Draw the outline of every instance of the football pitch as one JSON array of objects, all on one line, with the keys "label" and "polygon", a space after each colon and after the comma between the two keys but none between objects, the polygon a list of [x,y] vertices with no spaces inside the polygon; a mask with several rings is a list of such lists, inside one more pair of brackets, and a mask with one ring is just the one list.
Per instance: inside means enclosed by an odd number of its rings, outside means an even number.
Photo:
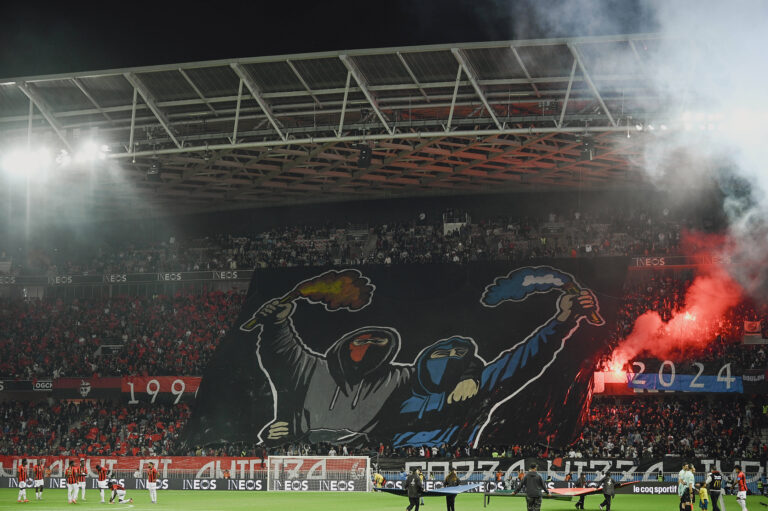
[{"label": "football pitch", "polygon": [[[26,508],[42,511],[68,509],[130,509],[134,511],[154,510],[211,511],[252,511],[256,510],[285,511],[402,511],[407,505],[407,498],[387,494],[348,492],[285,493],[281,492],[193,491],[158,491],[158,505],[151,504],[147,490],[128,491],[128,496],[134,499],[133,504],[112,505],[100,504],[97,490],[88,490],[86,502],[81,500],[75,505],[66,503],[66,491],[45,489],[43,502],[34,500],[34,493],[28,491],[29,504],[16,503],[18,489],[1,489],[0,494],[0,510]],[[678,500],[676,496],[620,495],[613,500],[612,511],[674,511],[678,509]],[[486,511],[526,510],[525,499],[521,497],[497,497],[491,499]],[[462,494],[456,498],[456,511],[470,511],[483,510],[483,498],[481,494]],[[542,511],[573,511],[576,499],[569,501],[543,500]],[[441,497],[427,497],[423,511],[446,510],[445,499]],[[746,500],[750,511],[758,511],[768,505],[768,498],[751,496]],[[585,509],[598,511],[603,496],[587,496]],[[727,511],[741,511],[734,496],[726,496],[725,502]],[[694,509],[699,510],[698,501]]]}]

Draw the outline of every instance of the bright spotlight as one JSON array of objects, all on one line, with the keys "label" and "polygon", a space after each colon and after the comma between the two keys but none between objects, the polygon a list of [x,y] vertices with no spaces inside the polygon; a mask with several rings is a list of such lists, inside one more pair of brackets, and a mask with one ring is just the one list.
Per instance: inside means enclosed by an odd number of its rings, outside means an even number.
[{"label": "bright spotlight", "polygon": [[636,130],[638,131],[642,131],[643,129],[643,128],[642,124],[639,124],[639,123],[635,125]]},{"label": "bright spotlight", "polygon": [[61,167],[66,167],[70,165],[72,161],[71,155],[65,150],[63,148],[57,155],[55,159],[56,164]]},{"label": "bright spotlight", "polygon": [[50,153],[46,148],[40,148],[35,150],[25,149],[19,149],[11,151],[4,156],[1,163],[2,169],[10,175],[23,176],[32,176],[40,174],[50,166],[52,160]]},{"label": "bright spotlight", "polygon": [[109,150],[108,146],[103,144],[101,145],[93,141],[86,141],[81,147],[75,157],[75,160],[80,163],[92,162],[98,160],[103,160],[106,158],[106,154]]}]

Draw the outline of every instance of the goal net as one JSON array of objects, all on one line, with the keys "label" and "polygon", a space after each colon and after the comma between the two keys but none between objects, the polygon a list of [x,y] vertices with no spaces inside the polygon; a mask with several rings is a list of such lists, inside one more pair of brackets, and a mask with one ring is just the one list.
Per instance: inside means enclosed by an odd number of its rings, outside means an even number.
[{"label": "goal net", "polygon": [[268,461],[268,478],[267,490],[272,491],[369,491],[371,485],[370,458],[362,456],[269,456]]}]

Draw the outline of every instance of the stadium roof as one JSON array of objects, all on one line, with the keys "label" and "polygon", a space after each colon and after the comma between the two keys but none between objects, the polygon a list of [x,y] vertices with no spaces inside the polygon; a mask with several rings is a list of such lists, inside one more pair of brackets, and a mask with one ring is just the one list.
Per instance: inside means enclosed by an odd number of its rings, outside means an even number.
[{"label": "stadium roof", "polygon": [[[633,187],[643,180],[636,159],[651,133],[637,129],[666,122],[663,99],[654,84],[654,54],[663,39],[656,34],[528,40],[328,52],[200,62],[55,75],[0,79],[0,152],[15,144],[40,143],[74,154],[86,140],[109,146],[106,158],[121,174],[119,182],[105,180],[92,198],[94,205],[135,204],[150,198],[153,205],[187,211],[440,193],[476,193],[546,189]],[[361,145],[372,149],[370,165],[360,164]]]}]

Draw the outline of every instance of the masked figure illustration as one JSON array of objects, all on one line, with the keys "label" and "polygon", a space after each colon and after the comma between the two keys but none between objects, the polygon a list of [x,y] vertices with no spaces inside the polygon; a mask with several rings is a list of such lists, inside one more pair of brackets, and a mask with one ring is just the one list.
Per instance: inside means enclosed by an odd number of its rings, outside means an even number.
[{"label": "masked figure illustration", "polygon": [[481,301],[485,307],[495,307],[504,301],[520,301],[532,293],[545,293],[556,289],[560,293],[555,314],[525,339],[515,342],[490,362],[483,360],[473,339],[459,336],[439,340],[424,348],[410,364],[395,362],[401,343],[399,332],[389,327],[367,326],[345,334],[321,354],[309,349],[296,331],[292,318],[296,308],[296,297],[290,294],[264,303],[240,329],[253,332],[260,325],[255,347],[259,364],[269,380],[274,400],[274,418],[258,433],[261,440],[273,443],[285,443],[294,441],[356,443],[373,439],[385,439],[397,447],[478,441],[496,408],[519,393],[543,374],[584,318],[592,325],[602,325],[594,294],[575,285],[571,276],[548,267],[525,267],[497,280],[486,289]]}]

